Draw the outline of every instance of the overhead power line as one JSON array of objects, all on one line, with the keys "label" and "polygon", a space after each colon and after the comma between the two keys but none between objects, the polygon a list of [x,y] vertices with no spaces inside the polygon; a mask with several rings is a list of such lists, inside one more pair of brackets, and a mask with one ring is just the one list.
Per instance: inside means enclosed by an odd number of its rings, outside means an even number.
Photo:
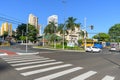
[{"label": "overhead power line", "polygon": [[2,17],[0,17],[0,21],[10,22],[11,23],[16,24],[20,24],[24,22],[20,22],[15,20],[9,19]]},{"label": "overhead power line", "polygon": [[0,13],[0,21],[11,22],[9,23],[18,24],[25,23],[25,22],[14,18],[4,14]]}]

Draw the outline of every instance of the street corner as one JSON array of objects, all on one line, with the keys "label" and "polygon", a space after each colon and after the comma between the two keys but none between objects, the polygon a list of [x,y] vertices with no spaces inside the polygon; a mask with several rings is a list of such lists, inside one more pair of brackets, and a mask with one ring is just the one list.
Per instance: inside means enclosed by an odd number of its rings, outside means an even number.
[{"label": "street corner", "polygon": [[16,52],[8,51],[10,50],[0,50],[0,56],[11,55],[17,55]]},{"label": "street corner", "polygon": [[0,51],[0,56],[7,56],[9,54],[1,52]]}]

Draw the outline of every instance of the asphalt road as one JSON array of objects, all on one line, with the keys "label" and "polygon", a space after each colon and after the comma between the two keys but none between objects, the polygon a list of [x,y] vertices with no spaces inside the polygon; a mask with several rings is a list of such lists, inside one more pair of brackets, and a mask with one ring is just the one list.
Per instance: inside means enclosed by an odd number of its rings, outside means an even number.
[{"label": "asphalt road", "polygon": [[[0,80],[40,80],[80,80],[120,80],[120,53],[118,52],[109,52],[109,50],[105,49],[100,53],[92,53],[86,52],[88,53],[83,52],[67,51],[54,50],[40,49],[33,49],[30,47],[29,46],[29,51],[36,52],[36,51],[40,53],[41,54],[35,55],[27,55],[21,56],[19,55],[11,57],[12,56],[7,56],[5,57],[1,56],[0,63]],[[8,49],[11,50],[16,51],[16,50],[12,48]],[[41,57],[43,57],[42,60],[44,62],[41,62]],[[19,48],[25,48],[20,46],[19,46]],[[9,48],[5,48],[3,49],[7,49]],[[14,61],[13,59],[14,57]],[[25,68],[26,67],[28,68]]]}]

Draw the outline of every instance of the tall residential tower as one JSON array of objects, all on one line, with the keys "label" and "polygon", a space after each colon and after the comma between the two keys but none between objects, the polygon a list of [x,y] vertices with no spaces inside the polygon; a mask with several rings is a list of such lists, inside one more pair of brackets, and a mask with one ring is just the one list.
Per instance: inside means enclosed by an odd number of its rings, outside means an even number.
[{"label": "tall residential tower", "polygon": [[38,35],[40,35],[41,32],[40,31],[41,26],[38,24],[38,17],[34,16],[33,14],[29,14],[29,16],[28,23],[35,26],[35,27],[38,31]]},{"label": "tall residential tower", "polygon": [[0,35],[3,35],[5,33],[3,32],[8,32],[8,35],[11,36],[12,36],[12,24],[11,24],[7,22],[6,22],[2,24],[0,31]]}]

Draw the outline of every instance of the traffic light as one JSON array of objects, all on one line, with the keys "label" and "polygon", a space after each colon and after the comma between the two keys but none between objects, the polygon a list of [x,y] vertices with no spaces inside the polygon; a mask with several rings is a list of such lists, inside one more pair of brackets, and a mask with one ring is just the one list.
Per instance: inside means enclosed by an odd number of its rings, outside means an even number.
[{"label": "traffic light", "polygon": [[94,27],[94,26],[92,24],[90,27],[92,31]]}]

